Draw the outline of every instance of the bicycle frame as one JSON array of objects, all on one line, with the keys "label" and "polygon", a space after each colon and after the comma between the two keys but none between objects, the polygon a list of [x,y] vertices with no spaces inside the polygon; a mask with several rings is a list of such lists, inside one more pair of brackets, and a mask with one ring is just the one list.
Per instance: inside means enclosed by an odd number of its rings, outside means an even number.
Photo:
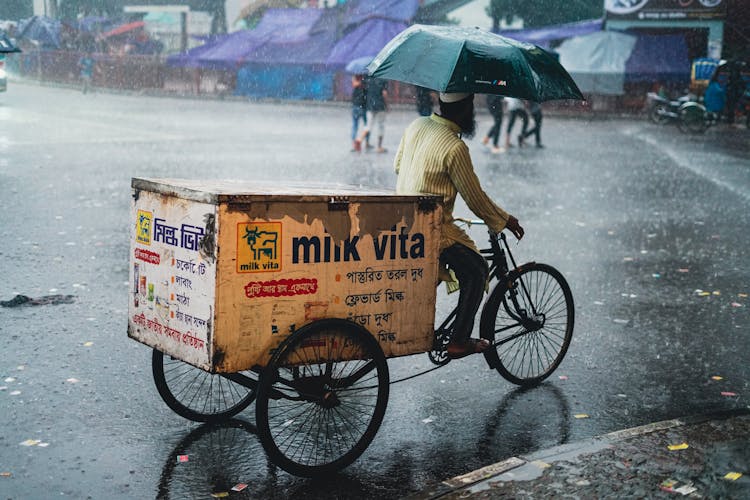
[{"label": "bicycle frame", "polygon": [[[510,278],[508,281],[509,285],[513,283],[515,275],[520,273],[521,269],[515,261],[504,233],[495,233],[489,230],[489,248],[480,249],[480,253],[488,263],[489,269],[489,281],[499,282],[504,279]],[[543,319],[539,322],[537,310],[533,309],[530,313],[522,308],[517,298],[518,289],[509,287],[511,301],[513,306],[513,311],[505,302],[505,309],[509,316],[515,320],[523,327],[524,331],[518,333],[494,342],[493,347],[499,346],[539,329],[543,323]],[[457,313],[457,305],[436,330],[436,336],[444,335],[452,330]],[[535,307],[524,281],[519,281],[522,291],[527,298],[528,303]],[[474,224],[481,225],[486,225],[483,221],[460,219],[455,219],[469,226]],[[516,327],[518,325],[511,325],[498,331],[505,331]],[[508,262],[512,265],[509,269]]]}]

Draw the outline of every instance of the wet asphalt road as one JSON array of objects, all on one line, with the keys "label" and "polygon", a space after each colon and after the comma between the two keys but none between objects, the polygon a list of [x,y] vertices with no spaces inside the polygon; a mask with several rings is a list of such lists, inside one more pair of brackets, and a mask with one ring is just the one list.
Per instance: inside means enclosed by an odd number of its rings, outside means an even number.
[{"label": "wet asphalt road", "polygon": [[[478,174],[489,194],[522,222],[528,236],[514,249],[517,260],[547,262],[563,271],[576,300],[576,330],[567,358],[549,381],[534,390],[518,391],[475,356],[392,388],[384,424],[367,452],[339,476],[313,481],[295,478],[269,464],[255,435],[253,405],[226,428],[210,429],[183,420],[162,403],[151,380],[149,349],[127,338],[129,185],[132,176],[318,181],[384,187],[395,186],[391,163],[401,131],[415,115],[410,109],[390,112],[385,141],[389,154],[350,154],[348,107],[211,101],[99,94],[85,96],[75,91],[11,82],[8,94],[0,95],[0,301],[19,293],[35,297],[56,294],[76,295],[72,304],[0,308],[0,474],[0,495],[4,498],[206,498],[241,481],[250,487],[235,498],[396,498],[426,485],[514,455],[647,422],[749,405],[748,316],[750,285],[750,130],[712,131],[695,138],[639,120],[581,120],[545,117],[543,135],[546,149],[514,149],[503,155],[488,155],[476,138],[470,143]],[[425,355],[390,361],[392,380],[430,367]],[[479,136],[490,125],[487,115],[479,115]],[[480,227],[471,231],[479,242],[485,237]],[[189,455],[188,463],[176,464],[176,455]],[[28,439],[47,445],[21,446]],[[470,216],[463,204],[456,215]]]}]

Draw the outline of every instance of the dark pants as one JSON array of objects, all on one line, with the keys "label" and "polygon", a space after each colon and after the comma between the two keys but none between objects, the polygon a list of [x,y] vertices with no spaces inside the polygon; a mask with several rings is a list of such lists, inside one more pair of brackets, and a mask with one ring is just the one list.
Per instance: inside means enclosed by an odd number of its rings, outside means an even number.
[{"label": "dark pants", "polygon": [[541,111],[532,113],[532,117],[534,121],[534,127],[522,134],[524,139],[534,134],[535,136],[535,140],[537,145],[541,145],[541,139],[540,137],[542,121],[542,115]]},{"label": "dark pants", "polygon": [[471,335],[476,314],[482,301],[484,291],[489,272],[487,264],[483,257],[466,246],[459,244],[455,244],[440,252],[440,265],[446,265],[455,273],[460,285],[457,313],[453,330],[452,341],[465,342]]},{"label": "dark pants", "polygon": [[493,114],[494,123],[487,135],[489,137],[492,139],[492,142],[495,147],[498,147],[498,143],[500,135],[502,125],[502,121],[503,115],[498,113],[497,115]]},{"label": "dark pants", "polygon": [[507,130],[508,138],[509,138],[517,116],[523,120],[523,128],[521,134],[525,134],[528,124],[528,115],[524,110],[520,109],[516,109],[511,111],[508,124]]}]

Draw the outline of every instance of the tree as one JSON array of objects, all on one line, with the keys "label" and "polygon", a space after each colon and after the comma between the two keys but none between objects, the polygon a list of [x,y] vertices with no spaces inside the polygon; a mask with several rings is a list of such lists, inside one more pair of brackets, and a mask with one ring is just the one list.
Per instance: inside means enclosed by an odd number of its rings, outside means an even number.
[{"label": "tree", "polygon": [[492,0],[486,10],[488,16],[492,19],[493,31],[498,31],[501,19],[510,23],[515,15],[524,20],[524,27],[529,28],[577,21],[601,17],[603,13],[603,2],[599,0],[570,0],[566,1],[556,0]]}]

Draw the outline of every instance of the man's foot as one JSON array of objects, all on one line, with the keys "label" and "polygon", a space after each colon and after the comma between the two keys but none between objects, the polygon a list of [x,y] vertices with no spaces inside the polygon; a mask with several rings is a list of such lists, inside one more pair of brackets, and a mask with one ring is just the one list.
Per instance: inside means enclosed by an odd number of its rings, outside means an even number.
[{"label": "man's foot", "polygon": [[485,136],[482,140],[482,144],[484,145],[488,145],[490,139],[489,136]]},{"label": "man's foot", "polygon": [[387,151],[387,149],[382,147],[378,147],[376,151],[378,153],[386,153]]},{"label": "man's foot", "polygon": [[519,147],[523,147],[524,145],[524,140],[523,135],[519,135],[517,138],[518,145]]},{"label": "man's foot", "polygon": [[365,144],[367,145],[365,146],[367,150],[373,149],[373,146],[372,145],[368,143],[369,144]]},{"label": "man's foot", "polygon": [[484,339],[469,338],[468,340],[462,342],[460,341],[451,341],[447,346],[446,350],[450,359],[458,359],[473,354],[482,352],[489,348],[491,344],[488,340]]},{"label": "man's foot", "polygon": [[542,143],[537,143],[536,146],[538,148],[544,148],[544,145],[540,144]]},{"label": "man's foot", "polygon": [[505,148],[501,148],[496,146],[492,148],[491,151],[494,154],[498,154],[503,153],[505,152]]}]

